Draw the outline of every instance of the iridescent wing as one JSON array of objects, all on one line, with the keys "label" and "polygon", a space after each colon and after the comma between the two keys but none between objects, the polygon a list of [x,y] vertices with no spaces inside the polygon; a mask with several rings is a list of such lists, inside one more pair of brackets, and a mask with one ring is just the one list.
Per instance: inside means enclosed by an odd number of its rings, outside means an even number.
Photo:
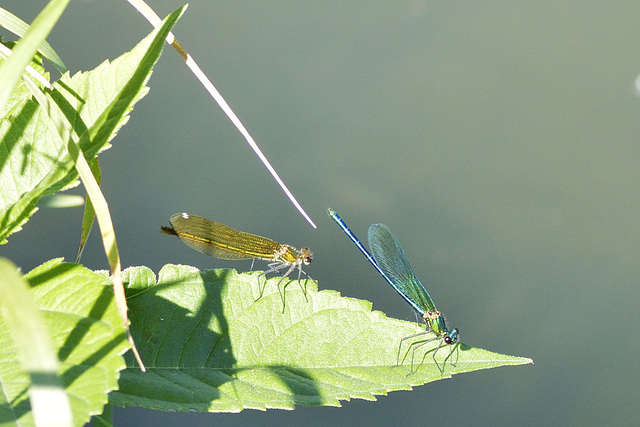
[{"label": "iridescent wing", "polygon": [[282,253],[282,245],[272,240],[261,236],[236,230],[223,224],[191,214],[178,213],[171,216],[170,222],[175,233],[185,244],[198,251],[211,256],[222,259],[235,260],[258,258],[262,259],[273,260],[276,253]]},{"label": "iridescent wing", "polygon": [[369,244],[370,250],[378,266],[383,273],[383,276],[400,295],[420,314],[428,313],[432,313],[436,311],[436,307],[427,291],[415,275],[397,238],[387,226],[383,224],[375,224],[370,226],[368,233]]}]

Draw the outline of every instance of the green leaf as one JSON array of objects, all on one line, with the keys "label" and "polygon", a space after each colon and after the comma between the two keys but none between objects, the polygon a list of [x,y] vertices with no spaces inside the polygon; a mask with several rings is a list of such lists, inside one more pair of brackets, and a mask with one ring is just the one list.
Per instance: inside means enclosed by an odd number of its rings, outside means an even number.
[{"label": "green leaf", "polygon": [[5,105],[23,73],[33,57],[51,31],[70,0],[51,0],[37,16],[23,38],[18,41],[15,46],[10,57],[0,66],[0,79],[3,83],[0,87],[0,111],[5,111]]},{"label": "green leaf", "polygon": [[335,291],[317,292],[315,282],[307,282],[308,302],[295,282],[286,286],[286,303],[284,315],[276,285],[279,277],[268,280],[263,298],[256,301],[259,295],[258,272],[239,274],[234,270],[209,270],[201,272],[192,267],[167,265],[160,271],[157,284],[153,273],[146,267],[129,268],[123,272],[128,288],[131,328],[149,372],[141,374],[131,359],[122,375],[119,390],[111,394],[110,401],[118,405],[131,405],[163,410],[186,410],[220,412],[235,412],[249,408],[263,410],[269,408],[292,409],[297,405],[317,405],[340,406],[340,401],[355,398],[371,400],[390,391],[410,389],[414,386],[449,377],[454,374],[502,366],[532,363],[530,359],[497,354],[463,344],[454,347],[444,347],[437,353],[438,365],[431,359],[438,340],[428,344],[417,350],[415,372],[410,374],[410,364],[396,367],[398,343],[401,339],[424,330],[415,323],[388,318],[380,311],[371,311],[371,303],[341,296]]},{"label": "green leaf", "polygon": [[[24,36],[30,28],[29,24],[28,24],[10,12],[0,7],[0,25],[4,28],[19,36]],[[48,42],[45,39],[37,50],[43,57],[47,58],[60,73],[65,73],[67,69],[62,60]]]},{"label": "green leaf", "polygon": [[[7,236],[18,230],[36,210],[36,204],[41,197],[77,185],[77,172],[58,131],[46,112],[32,98],[24,83],[20,82],[12,94],[0,120],[0,243],[6,243]],[[168,27],[155,30],[132,50],[112,62],[106,61],[91,72],[78,73],[71,77],[67,74],[54,84],[55,90],[51,95],[71,124],[86,158],[90,162],[102,150],[108,148],[108,143],[126,122],[133,107],[148,91],[146,84],[151,74],[152,68],[162,52],[163,37],[157,38],[158,31],[168,31]],[[32,62],[33,67],[43,68],[36,63]],[[172,25],[177,17],[172,16]]]},{"label": "green leaf", "polygon": [[[30,293],[28,284],[20,275],[16,266],[4,258],[0,258],[0,313],[7,326],[22,371],[29,376],[30,385],[28,392],[32,415],[30,422],[42,425],[46,422],[61,426],[72,426],[72,418],[69,400],[59,376],[59,365],[57,356],[51,344],[42,315],[36,306]],[[21,419],[20,424],[25,422]]]},{"label": "green leaf", "polygon": [[[122,354],[128,347],[123,326],[115,305],[110,281],[103,275],[98,275],[79,265],[64,263],[60,260],[52,260],[36,268],[23,277],[30,284],[29,293],[44,320],[49,337],[60,365],[59,374],[71,404],[74,425],[80,426],[89,421],[91,415],[100,414],[107,401],[107,394],[117,387],[119,373],[125,366]],[[24,368],[24,358],[20,357],[9,329],[9,323],[0,317],[0,385],[3,391],[0,398],[0,425],[8,424],[33,425],[27,393],[32,385],[29,374]]]}]

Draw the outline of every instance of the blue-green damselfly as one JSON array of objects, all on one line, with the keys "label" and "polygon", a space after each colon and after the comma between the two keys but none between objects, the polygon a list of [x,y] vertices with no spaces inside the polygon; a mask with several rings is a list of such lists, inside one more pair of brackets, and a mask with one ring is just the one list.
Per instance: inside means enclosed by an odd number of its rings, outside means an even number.
[{"label": "blue-green damselfly", "polygon": [[371,255],[347,225],[333,209],[328,208],[327,213],[353,242],[379,273],[411,306],[426,323],[426,331],[406,337],[401,340],[399,345],[396,365],[400,365],[400,354],[403,342],[432,332],[436,337],[425,340],[419,340],[410,344],[408,351],[412,350],[411,363],[411,372],[413,372],[415,352],[417,348],[439,339],[439,343],[433,354],[434,363],[438,364],[435,356],[443,344],[449,345],[457,343],[459,339],[459,332],[458,328],[448,329],[443,314],[437,310],[433,301],[429,294],[415,275],[398,240],[389,228],[383,224],[374,224],[370,226],[368,232],[369,246],[373,255]]}]

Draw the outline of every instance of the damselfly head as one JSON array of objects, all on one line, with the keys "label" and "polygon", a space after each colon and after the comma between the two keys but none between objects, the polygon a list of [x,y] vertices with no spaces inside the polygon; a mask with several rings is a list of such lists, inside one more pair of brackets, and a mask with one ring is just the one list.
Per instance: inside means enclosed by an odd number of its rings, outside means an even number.
[{"label": "damselfly head", "polygon": [[306,265],[310,264],[313,258],[313,254],[310,249],[306,248],[302,248],[300,252],[300,257],[302,260],[302,264]]},{"label": "damselfly head", "polygon": [[446,344],[452,344],[457,342],[459,338],[459,330],[458,328],[454,328],[446,334],[443,339]]}]

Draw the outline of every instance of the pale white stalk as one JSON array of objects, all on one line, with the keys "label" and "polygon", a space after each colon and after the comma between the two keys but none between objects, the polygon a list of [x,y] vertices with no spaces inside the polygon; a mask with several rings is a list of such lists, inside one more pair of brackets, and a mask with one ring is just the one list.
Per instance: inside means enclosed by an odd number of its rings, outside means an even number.
[{"label": "pale white stalk", "polygon": [[[296,208],[314,228],[318,228],[284,183],[261,150],[257,144],[228,104],[194,60],[180,45],[175,39],[174,35],[170,32],[166,38],[166,40],[185,60],[188,67],[211,95],[230,120],[244,137],[250,146],[279,185]],[[144,2],[140,0],[128,0],[131,5],[135,8],[155,27],[159,25],[161,20],[157,14]]]}]

